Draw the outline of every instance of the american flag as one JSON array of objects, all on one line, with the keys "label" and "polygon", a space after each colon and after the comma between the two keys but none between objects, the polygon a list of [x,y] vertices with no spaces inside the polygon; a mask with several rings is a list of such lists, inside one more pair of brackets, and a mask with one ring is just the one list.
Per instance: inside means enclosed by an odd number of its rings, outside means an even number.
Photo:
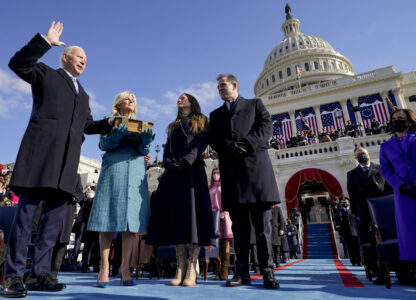
[{"label": "american flag", "polygon": [[[338,103],[332,103],[330,104],[322,105],[320,109],[321,113],[322,124],[323,128],[325,128],[327,132],[329,132],[333,130],[337,130],[343,128],[345,128],[345,122],[343,114],[341,105]],[[341,114],[341,119],[336,116],[338,110]]]},{"label": "american flag", "polygon": [[364,128],[371,127],[371,121],[374,116],[379,123],[384,123],[388,121],[388,114],[385,107],[382,99],[378,93],[374,95],[360,97],[358,102],[360,107]]},{"label": "american flag", "polygon": [[296,69],[298,79],[300,79],[302,74],[302,69],[299,64],[298,66],[297,64]]},{"label": "american flag", "polygon": [[[292,136],[292,130],[291,125],[290,118],[288,113],[285,113],[281,114],[277,114],[272,116],[273,128],[273,136],[274,138],[282,140],[282,144],[278,147],[281,149],[287,148],[286,143],[288,139]],[[278,124],[280,121],[282,125],[278,126]]]},{"label": "american flag", "polygon": [[[314,132],[312,133],[318,134],[318,130],[316,118],[313,108],[308,108],[295,112],[296,130],[302,132],[310,129]],[[299,112],[301,112],[303,116],[303,121],[300,116]]]}]

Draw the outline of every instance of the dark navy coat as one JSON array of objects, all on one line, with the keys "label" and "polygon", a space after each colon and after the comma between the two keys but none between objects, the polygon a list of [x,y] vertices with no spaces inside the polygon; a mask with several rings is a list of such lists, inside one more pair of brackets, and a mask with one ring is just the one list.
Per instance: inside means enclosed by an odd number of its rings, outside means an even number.
[{"label": "dark navy coat", "polygon": [[18,194],[21,188],[48,188],[65,192],[71,195],[75,195],[75,190],[83,133],[90,134],[106,133],[111,129],[107,120],[94,122],[90,112],[89,97],[79,82],[79,91],[77,95],[73,82],[63,69],[55,70],[44,64],[37,62],[51,47],[41,35],[37,34],[32,40],[11,58],[9,66],[18,76],[32,86],[33,102],[32,113],[17,156],[10,184],[12,190]]},{"label": "dark navy coat", "polygon": [[[270,115],[259,98],[250,100],[239,97],[233,114],[230,113],[225,104],[210,113],[210,124],[208,138],[208,143],[218,154],[221,179],[222,193],[222,204],[223,210],[229,210],[237,207],[241,204],[261,204],[267,206],[271,206],[281,202],[279,196],[276,180],[268,153],[269,143],[272,133],[272,126]],[[249,153],[244,159],[238,161],[227,158],[225,151],[228,145],[233,142],[243,140],[248,143],[250,148]]]},{"label": "dark navy coat", "polygon": [[215,239],[212,211],[205,166],[202,155],[207,145],[207,132],[196,134],[192,133],[187,118],[174,127],[169,134],[165,145],[163,159],[174,158],[184,158],[191,166],[181,171],[173,171],[165,170],[159,183],[157,191],[151,205],[151,213],[147,239],[147,243],[153,245],[172,245],[193,243],[202,246],[214,245]]}]

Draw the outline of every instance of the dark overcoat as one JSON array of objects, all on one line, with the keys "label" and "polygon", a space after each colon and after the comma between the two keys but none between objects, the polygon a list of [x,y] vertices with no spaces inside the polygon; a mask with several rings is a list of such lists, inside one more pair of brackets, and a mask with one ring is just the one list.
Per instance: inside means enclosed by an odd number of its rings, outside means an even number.
[{"label": "dark overcoat", "polygon": [[[270,115],[259,98],[250,100],[239,97],[233,114],[231,114],[225,104],[210,113],[210,124],[208,138],[209,145],[218,153],[222,192],[222,204],[223,210],[229,210],[237,207],[241,204],[262,204],[266,206],[270,206],[280,203],[279,195],[275,177],[268,152],[269,144],[269,140],[272,134],[272,126]],[[236,141],[245,141],[249,146],[249,152],[247,156],[240,160],[234,160],[227,157],[226,150],[229,144]]]},{"label": "dark overcoat", "polygon": [[361,224],[360,229],[365,240],[361,243],[370,242],[374,243],[373,236],[368,229],[372,222],[367,203],[367,199],[380,197],[391,191],[391,187],[386,183],[384,178],[380,172],[380,165],[371,162],[368,173],[364,172],[361,166],[359,165],[354,169],[347,173],[347,189],[350,199],[351,210],[353,214],[360,217],[360,222]]},{"label": "dark overcoat", "polygon": [[282,211],[280,207],[281,206],[275,206],[272,210],[272,245],[275,246],[280,246],[282,242],[281,241],[282,239],[279,233],[280,230],[284,231],[285,227],[285,223]]},{"label": "dark overcoat", "polygon": [[66,209],[64,217],[62,224],[61,230],[59,234],[59,238],[58,239],[59,243],[63,243],[67,244],[70,242],[70,238],[74,221],[74,219],[76,208],[76,203],[80,203],[83,199],[84,195],[83,192],[83,188],[81,184],[81,179],[79,174],[77,174],[76,196],[75,194],[74,198],[74,201],[66,203]]},{"label": "dark overcoat", "polygon": [[147,243],[153,245],[172,245],[193,243],[202,246],[214,245],[215,241],[212,212],[205,166],[202,155],[207,145],[207,132],[196,134],[190,131],[189,119],[187,118],[172,129],[169,134],[164,149],[163,160],[170,158],[184,158],[190,166],[183,171],[165,170],[160,180],[157,191],[151,205],[151,215],[148,230]]},{"label": "dark overcoat", "polygon": [[394,193],[394,201],[396,225],[398,236],[399,249],[400,259],[408,261],[416,261],[416,236],[415,232],[416,224],[416,197],[410,196],[400,193],[400,186],[404,183],[416,183],[416,133],[410,130],[405,140],[399,141],[394,137],[381,144],[380,153],[380,160],[381,172],[389,184],[393,187]]},{"label": "dark overcoat", "polygon": [[289,245],[290,250],[295,251],[293,250],[298,250],[299,246],[297,236],[297,229],[295,225],[287,225],[287,237]]},{"label": "dark overcoat", "polygon": [[48,188],[65,192],[71,195],[75,194],[76,179],[80,156],[83,133],[90,134],[107,133],[110,128],[107,120],[94,122],[90,112],[89,97],[78,81],[79,93],[77,94],[73,82],[63,69],[53,69],[43,63],[36,63],[52,46],[38,33],[32,40],[11,58],[9,66],[18,76],[32,86],[33,102],[31,116],[18,153],[10,183],[11,188],[18,194],[21,188]]}]

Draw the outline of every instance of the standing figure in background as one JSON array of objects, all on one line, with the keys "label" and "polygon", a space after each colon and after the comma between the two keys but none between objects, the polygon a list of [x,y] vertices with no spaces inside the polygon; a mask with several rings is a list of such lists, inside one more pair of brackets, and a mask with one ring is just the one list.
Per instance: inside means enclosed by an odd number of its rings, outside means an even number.
[{"label": "standing figure in background", "polygon": [[297,235],[298,233],[296,226],[292,224],[292,222],[289,218],[287,221],[287,236],[289,244],[290,252],[289,258],[291,259],[293,258],[297,259],[297,252],[299,248],[299,243]]},{"label": "standing figure in background", "polygon": [[347,247],[348,255],[350,261],[353,266],[357,265],[357,266],[361,265],[360,248],[359,246],[357,233],[355,228],[355,224],[352,213],[350,209],[349,201],[345,199],[346,200],[341,201],[340,209],[338,209],[335,218],[336,230],[338,230]]},{"label": "standing figure in background", "polygon": [[285,226],[283,214],[281,209],[280,206],[276,205],[272,208],[272,239],[273,259],[276,267],[280,266],[281,257],[282,251],[281,253],[282,237],[284,234],[284,228]]},{"label": "standing figure in background", "polygon": [[259,263],[263,278],[264,287],[270,289],[279,289],[279,284],[274,275],[274,265],[272,256],[271,235],[271,227],[272,213],[270,207],[280,202],[276,181],[268,152],[270,139],[273,131],[270,115],[260,99],[245,99],[239,95],[239,84],[237,78],[231,74],[222,74],[217,77],[217,87],[220,96],[225,104],[211,112],[208,139],[210,145],[218,154],[222,191],[222,208],[229,212],[233,223],[234,245],[237,260],[236,265],[236,273],[232,279],[226,282],[226,286],[233,287],[251,284],[249,268],[250,217],[255,229]]},{"label": "standing figure in background", "polygon": [[[112,238],[114,232],[122,232],[122,247],[121,282],[123,286],[130,286],[134,285],[131,277],[130,264],[135,237],[135,233],[146,233],[150,213],[150,206],[146,173],[146,163],[144,157],[150,152],[150,145],[155,136],[149,129],[139,134],[139,139],[129,138],[126,125],[120,124],[118,128],[113,128],[110,134],[100,136],[99,148],[104,152],[101,170],[96,190],[87,230],[100,232],[101,266],[97,286],[103,288],[109,286],[109,254]],[[127,90],[116,95],[111,114],[114,118],[118,116],[135,119],[137,111],[137,105],[136,96]]]},{"label": "standing figure in background", "polygon": [[220,172],[218,168],[213,168],[211,176],[211,185],[209,189],[210,196],[211,200],[212,210],[220,212],[220,224],[219,251],[221,267],[219,271],[216,275],[215,279],[228,280],[228,270],[230,259],[230,242],[233,238],[233,234],[231,229],[232,223],[228,212],[222,210],[221,197],[221,185]]},{"label": "standing figure in background", "polygon": [[[177,99],[177,106],[178,110],[176,119],[167,127],[168,135],[163,154],[163,163],[165,170],[160,180],[155,198],[152,202],[152,212],[147,239],[148,244],[157,246],[176,245],[177,266],[175,278],[169,283],[174,286],[191,286],[196,285],[197,274],[196,267],[201,246],[213,245],[215,241],[211,203],[204,161],[202,155],[207,146],[207,140],[208,120],[201,112],[198,101],[190,94],[184,93]],[[186,245],[189,245],[189,257],[188,264],[186,264]]]},{"label": "standing figure in background", "polygon": [[[19,203],[7,247],[6,279],[0,294],[4,297],[26,297],[27,290],[48,291],[59,291],[66,287],[62,284],[53,282],[49,277],[51,268],[51,249],[55,246],[64,215],[67,202],[72,202],[74,197],[82,142],[85,134],[96,134],[108,132],[113,121],[107,119],[96,122],[93,121],[89,104],[89,97],[77,78],[82,74],[86,67],[87,58],[83,49],[76,46],[66,47],[61,56],[61,68],[55,70],[43,63],[36,62],[53,46],[66,46],[60,39],[63,30],[63,24],[53,22],[46,35],[37,34],[33,39],[10,59],[9,66],[18,76],[32,86],[33,104],[29,122],[16,159],[9,187],[19,196]],[[32,268],[29,276],[31,283],[24,286],[23,279],[27,257],[27,246],[31,237],[31,227],[39,205],[43,200],[45,204],[39,223],[39,233],[35,244]]]}]

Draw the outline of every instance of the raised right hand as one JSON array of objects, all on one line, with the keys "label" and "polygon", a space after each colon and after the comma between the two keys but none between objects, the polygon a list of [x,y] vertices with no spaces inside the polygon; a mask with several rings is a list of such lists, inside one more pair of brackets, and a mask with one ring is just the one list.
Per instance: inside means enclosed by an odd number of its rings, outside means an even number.
[{"label": "raised right hand", "polygon": [[118,128],[113,128],[111,131],[111,139],[113,143],[118,144],[126,135],[128,131],[127,126],[122,124],[120,124]]},{"label": "raised right hand", "polygon": [[56,46],[66,46],[66,44],[64,42],[60,41],[59,40],[63,30],[63,24],[60,22],[55,23],[55,21],[53,21],[45,37],[49,42],[51,45]]}]

